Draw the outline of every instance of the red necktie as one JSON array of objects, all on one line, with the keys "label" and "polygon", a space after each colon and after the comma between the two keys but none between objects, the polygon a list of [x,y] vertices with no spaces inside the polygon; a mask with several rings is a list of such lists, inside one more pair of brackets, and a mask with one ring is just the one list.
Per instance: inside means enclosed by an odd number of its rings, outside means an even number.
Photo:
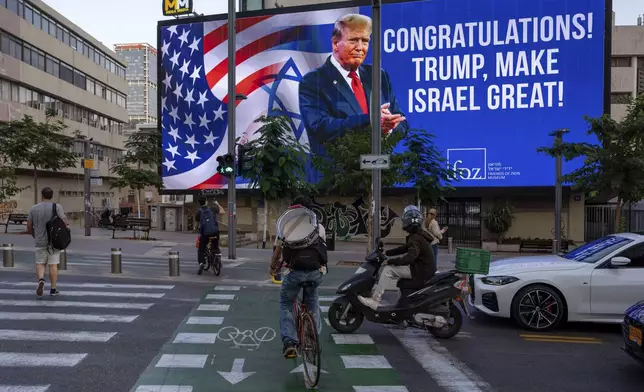
[{"label": "red necktie", "polygon": [[363,88],[362,84],[355,71],[351,71],[348,76],[352,79],[351,86],[355,96],[364,114],[368,114],[369,113],[367,101],[365,92]]}]

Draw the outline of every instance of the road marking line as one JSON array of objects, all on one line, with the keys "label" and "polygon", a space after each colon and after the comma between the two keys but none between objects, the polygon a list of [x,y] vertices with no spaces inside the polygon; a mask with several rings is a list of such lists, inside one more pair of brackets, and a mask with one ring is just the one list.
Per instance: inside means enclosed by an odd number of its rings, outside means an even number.
[{"label": "road marking line", "polygon": [[353,386],[355,392],[409,392],[405,386]]},{"label": "road marking line", "polygon": [[215,286],[213,290],[218,291],[238,291],[242,288],[239,286]]},{"label": "road marking line", "polygon": [[604,344],[600,341],[596,341],[576,340],[552,339],[534,339],[526,338],[523,340],[531,342],[546,342],[563,343],[584,344]]},{"label": "road marking line", "polygon": [[107,342],[118,333],[115,332],[96,332],[84,331],[74,332],[52,331],[17,330],[9,329],[0,329],[0,341],[6,340],[31,341],[53,341],[76,342]]},{"label": "road marking line", "polygon": [[342,355],[341,358],[344,364],[345,368],[356,369],[391,369],[392,367],[384,356],[380,355]]},{"label": "road marking line", "polygon": [[97,315],[79,314],[57,313],[34,313],[12,312],[0,312],[0,320],[10,320],[14,321],[19,320],[45,320],[64,321],[101,322],[119,322],[130,323],[140,316],[136,315],[131,316],[113,315]]},{"label": "road marking line", "polygon": [[532,339],[539,339],[562,340],[586,341],[601,341],[601,339],[589,337],[577,337],[573,336],[555,335],[544,335],[524,334],[520,334],[520,337],[527,339],[525,340]]},{"label": "road marking line", "polygon": [[233,300],[235,297],[235,295],[233,294],[208,294],[205,299],[208,300]]},{"label": "road marking line", "polygon": [[187,324],[198,325],[219,325],[223,324],[224,317],[198,317],[192,316],[194,317],[189,317]]},{"label": "road marking line", "polygon": [[320,306],[320,311],[323,312],[328,312],[329,310],[329,306]]},{"label": "road marking line", "polygon": [[[108,292],[86,291],[65,291],[60,295],[64,297],[67,296],[83,297],[88,296],[120,297],[135,298],[162,298],[166,293],[143,293],[133,292],[129,293],[125,292]],[[0,289],[0,294],[27,295],[35,295],[35,290],[19,289]]]},{"label": "road marking line", "polygon": [[208,355],[180,354],[163,354],[155,366],[155,367],[168,368],[204,368]]},{"label": "road marking line", "polygon": [[117,303],[95,302],[89,302],[63,301],[57,300],[53,301],[33,300],[4,300],[0,299],[0,306],[11,306],[34,307],[76,307],[99,308],[129,309],[146,310],[153,306],[153,303]]},{"label": "road marking line", "polygon": [[339,297],[335,296],[319,296],[319,302],[332,302],[337,298]]},{"label": "road marking line", "polygon": [[438,341],[423,331],[388,329],[402,344],[406,349],[435,381],[448,392],[481,392],[485,391],[492,392],[493,390],[489,384],[484,381],[463,363],[455,357],[450,354],[448,350],[439,344]]},{"label": "road marking line", "polygon": [[326,318],[324,319],[326,324],[328,325],[326,326],[330,326],[330,322],[328,318]]},{"label": "road marking line", "polygon": [[178,333],[173,342],[173,343],[178,344],[214,344],[217,337],[217,333]]},{"label": "road marking line", "polygon": [[[87,288],[112,288],[135,289],[149,289],[170,290],[174,288],[174,285],[159,285],[119,284],[97,283],[68,283],[66,282],[64,286],[66,287]],[[18,282],[14,283],[10,282],[1,282],[4,284],[14,286],[34,286],[34,282]]]},{"label": "road marking line", "polygon": [[[302,364],[300,365],[288,373],[303,373],[304,371],[304,365]],[[308,365],[315,371],[317,368],[313,365]],[[322,373],[327,373],[328,375],[328,372],[321,368],[320,371]]]},{"label": "road marking line", "polygon": [[375,344],[371,337],[367,334],[332,334],[335,344]]},{"label": "road marking line", "polygon": [[193,386],[172,385],[142,385],[137,388],[135,392],[193,392]]},{"label": "road marking line", "polygon": [[197,311],[228,311],[230,307],[230,305],[226,304],[200,304],[198,308],[197,307]]},{"label": "road marking line", "polygon": [[49,389],[50,385],[34,385],[30,386],[26,385],[0,385],[0,392],[45,392]]},{"label": "road marking line", "polygon": [[0,367],[44,367],[48,366],[57,367],[74,367],[88,355],[86,353],[78,354],[64,353],[66,354],[30,353],[22,353],[0,352]]}]

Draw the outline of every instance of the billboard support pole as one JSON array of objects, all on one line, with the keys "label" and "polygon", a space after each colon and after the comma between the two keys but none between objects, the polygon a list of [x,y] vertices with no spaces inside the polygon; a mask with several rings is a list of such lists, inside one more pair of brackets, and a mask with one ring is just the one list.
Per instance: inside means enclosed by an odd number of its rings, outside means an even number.
[{"label": "billboard support pole", "polygon": [[[372,67],[373,71],[372,78],[371,106],[372,144],[372,154],[377,155],[381,155],[381,143],[382,139],[381,124],[381,105],[380,101],[381,81],[381,0],[372,0],[372,37],[371,50],[373,54],[372,59]],[[372,169],[372,190],[373,202],[369,200],[372,216],[372,249],[375,249],[377,245],[376,239],[380,236],[380,221],[381,199],[382,186],[381,181],[381,169]]]},{"label": "billboard support pole", "polygon": [[555,136],[555,146],[557,150],[555,169],[555,180],[556,178],[555,187],[555,221],[554,225],[555,229],[555,238],[553,242],[552,253],[558,255],[561,248],[561,242],[562,236],[561,229],[562,197],[562,185],[561,181],[562,175],[562,160],[561,145],[563,141],[563,135],[569,131],[565,129],[560,129],[551,133],[550,136]]},{"label": "billboard support pole", "polygon": [[[236,134],[235,117],[236,91],[236,40],[236,0],[229,0],[228,3],[228,113],[228,151],[234,158],[235,154],[235,142]],[[236,259],[236,165],[233,165],[233,171],[228,182],[228,258],[232,260]]]}]

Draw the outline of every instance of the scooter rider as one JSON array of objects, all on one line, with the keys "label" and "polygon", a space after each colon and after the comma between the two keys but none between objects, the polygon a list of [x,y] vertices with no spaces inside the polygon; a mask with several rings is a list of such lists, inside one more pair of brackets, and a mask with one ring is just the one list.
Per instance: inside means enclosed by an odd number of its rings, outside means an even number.
[{"label": "scooter rider", "polygon": [[411,279],[418,283],[419,287],[434,275],[436,268],[433,251],[431,247],[432,238],[430,234],[422,229],[423,216],[416,206],[410,205],[404,209],[402,217],[402,228],[410,234],[406,237],[406,244],[385,252],[386,257],[404,254],[405,256],[386,260],[382,265],[386,264],[382,269],[378,282],[373,289],[372,298],[358,297],[360,302],[371,309],[376,310],[380,304],[381,298],[386,288],[396,283],[400,279]]}]

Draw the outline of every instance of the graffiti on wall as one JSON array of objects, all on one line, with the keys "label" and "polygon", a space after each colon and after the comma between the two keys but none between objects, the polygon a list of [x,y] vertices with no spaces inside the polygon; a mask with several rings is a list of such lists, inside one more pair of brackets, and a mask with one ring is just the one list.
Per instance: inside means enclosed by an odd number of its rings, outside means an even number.
[{"label": "graffiti on wall", "polygon": [[[337,201],[327,204],[321,204],[313,200],[313,208],[318,218],[327,231],[335,231],[338,239],[347,239],[359,235],[367,235],[368,206],[361,197],[350,204],[344,204]],[[381,237],[386,238],[390,233],[394,222],[398,215],[386,205],[381,207],[380,218]]]}]

